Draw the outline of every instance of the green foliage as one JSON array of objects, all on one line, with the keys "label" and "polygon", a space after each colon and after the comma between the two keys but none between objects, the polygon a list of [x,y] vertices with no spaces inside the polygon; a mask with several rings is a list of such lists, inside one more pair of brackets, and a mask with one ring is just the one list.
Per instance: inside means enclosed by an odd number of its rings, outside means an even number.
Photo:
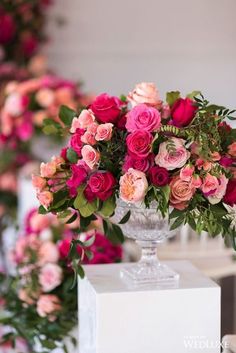
[{"label": "green foliage", "polygon": [[169,105],[171,107],[174,105],[175,101],[179,99],[181,96],[179,91],[170,91],[172,92],[167,92],[166,97],[166,101]]},{"label": "green foliage", "polygon": [[75,111],[66,106],[62,105],[60,108],[59,115],[60,119],[64,124],[66,127],[70,127],[72,123],[73,118],[77,115]]},{"label": "green foliage", "polygon": [[66,156],[69,162],[71,162],[73,164],[77,163],[78,159],[78,155],[77,154],[72,148],[68,148],[67,151]]}]

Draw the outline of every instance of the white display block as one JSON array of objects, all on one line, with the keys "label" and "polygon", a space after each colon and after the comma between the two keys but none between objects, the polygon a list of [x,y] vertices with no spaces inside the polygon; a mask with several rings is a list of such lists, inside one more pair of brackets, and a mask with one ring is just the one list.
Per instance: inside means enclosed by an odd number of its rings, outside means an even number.
[{"label": "white display block", "polygon": [[86,279],[79,279],[79,353],[200,353],[220,353],[220,287],[211,280],[200,273],[189,261],[168,261],[167,264],[180,274],[180,280],[177,288],[161,288],[151,285],[134,288],[123,281],[120,275],[120,269],[126,266],[132,266],[132,264],[94,265],[85,266]]}]

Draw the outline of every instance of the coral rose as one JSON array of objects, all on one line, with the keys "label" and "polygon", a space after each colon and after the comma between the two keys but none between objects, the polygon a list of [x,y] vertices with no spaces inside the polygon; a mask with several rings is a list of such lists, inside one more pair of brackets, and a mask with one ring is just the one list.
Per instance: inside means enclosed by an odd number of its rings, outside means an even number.
[{"label": "coral rose", "polygon": [[136,85],[134,91],[130,92],[127,98],[131,103],[133,107],[137,105],[137,104],[144,103],[157,108],[161,108],[162,102],[160,99],[159,93],[154,83],[151,83],[143,82]]},{"label": "coral rose", "polygon": [[171,194],[170,195],[170,204],[175,208],[181,210],[185,209],[187,207],[188,203],[191,199],[195,192],[195,188],[187,181],[182,180],[178,175],[171,180],[170,185]]},{"label": "coral rose", "polygon": [[[161,143],[159,147],[159,151],[155,159],[156,164],[168,170],[174,170],[174,169],[183,167],[189,158],[190,156],[190,152],[186,150],[185,146],[184,145],[184,140],[174,137],[172,137],[168,141]],[[168,148],[168,144],[170,147],[174,146],[174,149],[170,151],[170,149]]]},{"label": "coral rose", "polygon": [[140,202],[144,200],[148,187],[148,183],[145,175],[143,172],[130,168],[120,179],[120,198],[124,201],[130,203]]},{"label": "coral rose", "polygon": [[140,104],[136,106],[127,114],[127,116],[126,127],[129,132],[133,132],[137,130],[145,130],[151,132],[158,130],[161,124],[161,117],[160,112],[156,109],[145,104]]}]

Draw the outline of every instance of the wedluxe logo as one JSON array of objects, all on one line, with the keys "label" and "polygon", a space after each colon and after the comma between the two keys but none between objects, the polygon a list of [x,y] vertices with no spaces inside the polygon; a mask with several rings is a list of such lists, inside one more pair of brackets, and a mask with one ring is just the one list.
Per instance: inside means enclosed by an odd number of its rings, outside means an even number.
[{"label": "wedluxe logo", "polygon": [[225,349],[229,348],[229,346],[227,342],[218,342],[213,340],[209,340],[207,337],[203,336],[185,336],[184,339],[184,345],[185,349],[195,352],[201,352],[201,350],[205,350],[203,351],[209,350],[209,352],[216,352],[216,350],[219,351],[219,349]]}]

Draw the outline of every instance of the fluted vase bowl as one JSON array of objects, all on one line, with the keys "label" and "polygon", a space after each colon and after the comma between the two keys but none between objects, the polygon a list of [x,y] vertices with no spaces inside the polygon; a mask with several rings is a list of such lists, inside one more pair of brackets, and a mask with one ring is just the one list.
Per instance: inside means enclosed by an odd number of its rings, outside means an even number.
[{"label": "fluted vase bowl", "polygon": [[161,284],[176,283],[179,279],[179,275],[167,265],[160,263],[157,256],[157,245],[165,241],[169,238],[175,236],[175,231],[170,231],[170,225],[167,218],[163,218],[161,214],[157,209],[157,203],[153,202],[150,206],[150,208],[147,208],[143,205],[128,204],[118,199],[118,201],[114,218],[115,222],[121,220],[130,210],[131,214],[127,223],[120,225],[126,237],[133,239],[141,247],[142,252],[140,261],[123,269],[121,273],[122,277],[137,284],[145,284],[152,283]]}]

